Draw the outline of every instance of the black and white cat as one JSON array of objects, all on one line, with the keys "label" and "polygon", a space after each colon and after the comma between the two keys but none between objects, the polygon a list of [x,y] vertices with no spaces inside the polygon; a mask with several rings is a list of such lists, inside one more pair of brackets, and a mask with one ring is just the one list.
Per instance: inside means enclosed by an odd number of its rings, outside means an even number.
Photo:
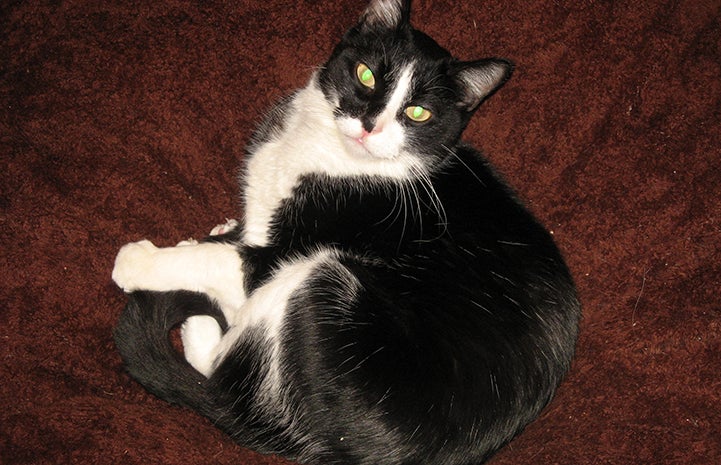
[{"label": "black and white cat", "polygon": [[[219,226],[208,240],[159,249],[146,240],[125,245],[117,256],[112,278],[130,297],[114,335],[130,374],[160,398],[196,409],[243,445],[310,464],[478,465],[532,421],[552,397],[573,356],[580,310],[571,277],[552,239],[477,151],[458,141],[476,107],[508,79],[512,65],[497,58],[462,63],[410,24],[408,0],[372,0],[360,21],[343,38],[326,64],[313,74],[308,84],[274,108],[250,145],[243,180],[244,220]],[[181,323],[184,358],[169,343],[169,331]]]}]

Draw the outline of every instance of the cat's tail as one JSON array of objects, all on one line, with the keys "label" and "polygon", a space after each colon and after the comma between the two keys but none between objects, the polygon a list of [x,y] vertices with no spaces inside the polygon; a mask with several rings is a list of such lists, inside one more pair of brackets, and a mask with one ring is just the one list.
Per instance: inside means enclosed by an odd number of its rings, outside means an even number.
[{"label": "cat's tail", "polygon": [[192,367],[174,347],[170,338],[171,331],[189,317],[195,315],[209,315],[215,318],[223,329],[228,327],[220,309],[205,295],[186,291],[164,292],[137,291],[129,295],[129,301],[121,315],[117,326],[114,331],[114,339],[130,375],[134,378],[153,394],[169,402],[187,406],[212,419],[217,413],[215,402],[207,389],[207,379]]}]

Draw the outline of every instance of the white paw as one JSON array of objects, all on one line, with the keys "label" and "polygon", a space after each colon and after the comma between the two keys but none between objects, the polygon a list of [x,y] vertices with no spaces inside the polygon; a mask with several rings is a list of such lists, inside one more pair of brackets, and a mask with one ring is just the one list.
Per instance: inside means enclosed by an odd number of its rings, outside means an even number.
[{"label": "white paw", "polygon": [[152,265],[153,261],[153,255],[159,249],[148,240],[142,240],[142,241],[126,244],[120,250],[116,258],[112,276],[113,281],[126,292],[131,292],[138,289],[142,289],[142,277]]},{"label": "white paw", "polygon": [[176,244],[176,246],[180,247],[185,246],[193,246],[198,244],[198,241],[192,238],[189,238],[189,239],[182,241]]},{"label": "white paw", "polygon": [[217,225],[211,230],[210,235],[213,236],[225,234],[234,229],[238,227],[239,224],[237,220],[233,219],[226,219],[226,223]]},{"label": "white paw", "polygon": [[214,361],[216,356],[217,347],[222,337],[222,332],[220,327],[215,319],[207,315],[197,315],[187,319],[182,326],[181,331],[181,337],[183,344],[184,352],[186,359],[194,368],[208,378],[212,374]]}]

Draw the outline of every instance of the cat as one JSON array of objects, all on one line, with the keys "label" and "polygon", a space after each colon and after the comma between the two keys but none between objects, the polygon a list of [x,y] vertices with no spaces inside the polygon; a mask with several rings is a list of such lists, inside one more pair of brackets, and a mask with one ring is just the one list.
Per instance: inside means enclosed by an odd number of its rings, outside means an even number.
[{"label": "cat", "polygon": [[[522,430],[550,400],[572,362],[581,311],[571,275],[551,237],[480,153],[459,140],[476,108],[510,78],[512,63],[496,58],[462,62],[409,23],[409,0],[371,0],[357,24],[345,34],[325,64],[313,73],[307,85],[276,105],[250,141],[241,183],[244,219],[217,226],[208,238],[162,249],[145,240],[123,246],[117,255],[112,277],[129,299],[113,335],[130,375],[158,397],[196,410],[244,446],[306,464],[455,465],[481,464]],[[173,348],[168,333],[182,324],[183,355]]]}]

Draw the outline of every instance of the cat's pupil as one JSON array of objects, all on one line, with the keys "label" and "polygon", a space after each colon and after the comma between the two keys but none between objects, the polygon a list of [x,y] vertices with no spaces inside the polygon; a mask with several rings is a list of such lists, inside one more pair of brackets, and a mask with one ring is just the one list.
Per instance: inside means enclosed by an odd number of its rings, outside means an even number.
[{"label": "cat's pupil", "polygon": [[418,122],[425,122],[429,120],[432,115],[430,111],[425,108],[421,106],[409,106],[405,111],[406,116],[413,121]]},{"label": "cat's pupil", "polygon": [[373,73],[367,65],[361,63],[356,66],[356,73],[357,77],[361,83],[365,86],[372,89],[375,85],[375,78]]}]

